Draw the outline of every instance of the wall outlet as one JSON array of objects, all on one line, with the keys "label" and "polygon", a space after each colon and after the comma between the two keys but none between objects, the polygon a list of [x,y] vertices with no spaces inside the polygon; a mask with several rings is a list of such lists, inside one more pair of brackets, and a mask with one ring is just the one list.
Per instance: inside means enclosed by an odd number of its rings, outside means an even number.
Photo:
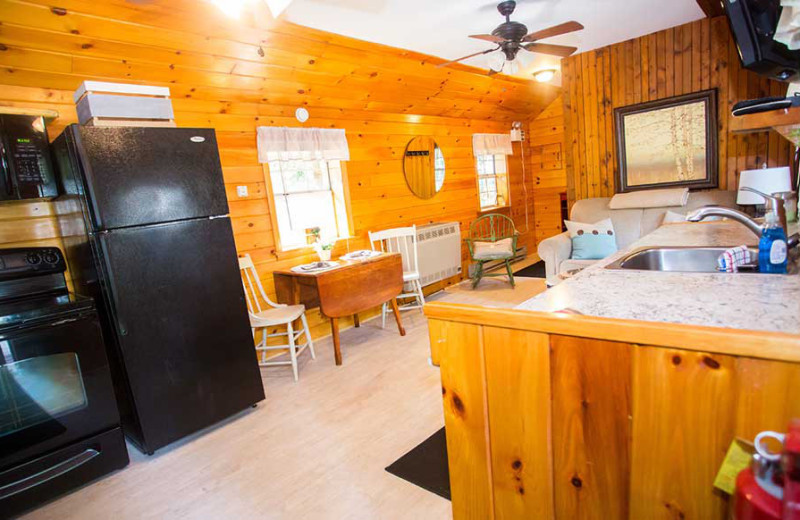
[{"label": "wall outlet", "polygon": [[249,196],[248,195],[248,187],[245,185],[241,186],[236,186],[237,196],[241,198]]}]

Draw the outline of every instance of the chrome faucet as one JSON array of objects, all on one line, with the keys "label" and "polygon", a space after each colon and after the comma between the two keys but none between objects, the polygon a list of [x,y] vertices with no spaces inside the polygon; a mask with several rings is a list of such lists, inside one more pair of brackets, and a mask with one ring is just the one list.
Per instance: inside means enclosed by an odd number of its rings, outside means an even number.
[{"label": "chrome faucet", "polygon": [[[686,216],[686,220],[690,222],[699,222],[709,217],[714,216],[725,217],[738,222],[746,227],[758,237],[762,236],[762,225],[749,216],[742,212],[731,208],[720,206],[713,205],[700,208],[690,213]],[[797,247],[800,243],[800,234],[796,233],[790,236],[788,234],[786,215],[783,200],[777,197],[765,194],[749,187],[743,187],[742,190],[750,191],[762,196],[765,200],[765,211],[776,214],[779,222],[788,238],[787,243],[789,248]]]}]

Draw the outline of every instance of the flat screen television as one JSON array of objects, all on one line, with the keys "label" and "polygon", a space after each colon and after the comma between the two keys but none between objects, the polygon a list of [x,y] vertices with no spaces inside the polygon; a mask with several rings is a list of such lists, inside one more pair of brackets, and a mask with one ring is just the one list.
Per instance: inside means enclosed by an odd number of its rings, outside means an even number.
[{"label": "flat screen television", "polygon": [[783,44],[773,40],[782,9],[779,0],[723,0],[724,6],[743,66],[760,74],[782,81],[795,81],[800,79],[800,51],[791,51]]}]

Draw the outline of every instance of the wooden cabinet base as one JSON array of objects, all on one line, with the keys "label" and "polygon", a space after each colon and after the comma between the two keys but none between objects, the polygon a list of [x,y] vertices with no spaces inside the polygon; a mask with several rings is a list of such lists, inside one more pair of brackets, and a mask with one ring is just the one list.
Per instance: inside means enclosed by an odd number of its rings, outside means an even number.
[{"label": "wooden cabinet base", "polygon": [[[791,417],[800,417],[800,358],[800,337],[764,333],[762,352],[780,352],[780,360],[768,359],[757,351],[745,356],[753,334],[745,333],[741,345],[734,345],[738,331],[693,327],[658,324],[672,333],[653,337],[654,346],[644,343],[634,330],[608,319],[607,328],[597,318],[553,315],[433,303],[427,305],[433,362],[440,366],[454,519],[673,519],[724,520],[729,513],[729,498],[712,485],[729,445],[737,436],[751,441],[760,430],[784,430]],[[697,342],[717,346],[698,350]]]}]

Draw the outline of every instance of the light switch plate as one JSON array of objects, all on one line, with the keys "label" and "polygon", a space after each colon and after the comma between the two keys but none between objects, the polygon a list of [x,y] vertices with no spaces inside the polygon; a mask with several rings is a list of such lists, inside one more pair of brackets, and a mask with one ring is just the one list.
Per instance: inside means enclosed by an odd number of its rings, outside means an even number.
[{"label": "light switch plate", "polygon": [[237,189],[237,196],[241,198],[242,197],[247,197],[248,195],[248,188],[245,184],[241,186],[237,186],[236,191]]}]

